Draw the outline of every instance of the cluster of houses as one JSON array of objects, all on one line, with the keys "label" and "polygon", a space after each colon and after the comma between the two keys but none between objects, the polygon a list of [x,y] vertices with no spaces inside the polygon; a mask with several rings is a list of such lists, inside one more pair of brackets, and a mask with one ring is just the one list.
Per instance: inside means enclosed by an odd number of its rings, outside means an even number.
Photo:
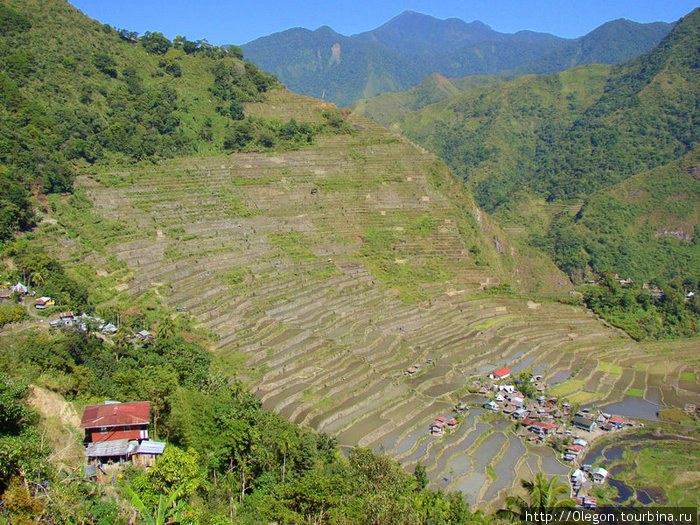
[{"label": "cluster of houses", "polygon": [[[423,365],[419,363],[410,366],[404,371],[403,375],[408,376],[412,376],[414,375],[421,370]],[[430,365],[434,364],[432,359],[431,359],[427,359],[424,364]]]},{"label": "cluster of houses", "polygon": [[591,481],[596,484],[600,484],[604,483],[608,475],[608,471],[601,467],[591,470],[591,465],[585,465],[581,468],[577,468],[571,475],[571,483],[576,506],[580,508],[595,509],[598,503],[597,498],[586,495],[586,485]]},{"label": "cluster of houses", "polygon": [[434,422],[429,426],[429,431],[431,435],[436,436],[442,436],[446,430],[450,430],[456,428],[458,424],[458,420],[454,418],[448,419],[444,416],[440,416],[435,418]]},{"label": "cluster of houses", "polygon": [[[492,393],[494,397],[482,405],[485,409],[495,412],[500,412],[516,420],[520,425],[519,437],[534,442],[566,443],[574,438],[574,431],[594,432],[598,429],[610,431],[633,425],[631,421],[626,420],[620,416],[600,412],[593,416],[587,408],[572,415],[570,403],[560,403],[556,397],[550,397],[540,394],[546,389],[546,384],[541,376],[536,376],[531,379],[539,396],[533,399],[525,395],[518,390],[519,381],[512,385],[505,381],[511,377],[511,371],[507,368],[500,368],[490,373],[488,377],[492,382],[485,382],[478,391],[482,394]],[[588,444],[584,439],[578,438],[566,447],[562,457],[568,461],[574,461]]]},{"label": "cluster of houses", "polygon": [[84,470],[86,477],[99,477],[106,474],[105,466],[111,464],[120,464],[131,462],[138,465],[151,466],[157,457],[163,453],[166,443],[149,440],[150,405],[148,401],[131,402],[125,403],[107,401],[103,404],[86,406],[84,410],[80,427],[85,431],[84,441],[88,463]]},{"label": "cluster of houses", "polygon": [[107,323],[101,318],[92,316],[86,313],[77,316],[71,311],[59,312],[58,319],[50,321],[49,325],[53,328],[75,328],[81,331],[87,332],[91,329],[95,328],[107,336],[117,332],[117,327],[111,323]]},{"label": "cluster of houses", "polygon": [[[96,329],[105,335],[111,335],[117,332],[118,328],[112,323],[106,323],[104,319],[84,313],[79,316],[74,315],[72,311],[67,311],[59,313],[59,318],[55,320],[50,321],[49,325],[53,328],[74,328],[86,332],[92,329]],[[140,330],[134,334],[135,341],[145,342],[155,339],[155,336],[146,330]]]}]

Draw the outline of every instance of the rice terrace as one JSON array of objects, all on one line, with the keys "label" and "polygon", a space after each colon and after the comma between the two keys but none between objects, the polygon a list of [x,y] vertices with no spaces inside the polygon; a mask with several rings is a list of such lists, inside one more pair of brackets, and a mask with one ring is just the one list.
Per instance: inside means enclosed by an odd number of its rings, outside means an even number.
[{"label": "rice terrace", "polygon": [[[481,260],[491,247],[470,251],[481,231],[489,232],[490,225],[478,223],[476,208],[464,210],[453,196],[457,185],[437,160],[368,120],[352,115],[348,116],[357,133],[320,139],[315,150],[179,160],[157,168],[81,175],[79,183],[104,219],[127,225],[128,233],[105,239],[108,253],[127,263],[130,272],[121,289],[135,298],[153,288],[171,308],[180,307],[217,336],[216,352],[252,370],[245,379],[265,406],[300,424],[337,436],[341,446],[365,445],[394,457],[410,469],[420,462],[436,485],[463,492],[470,503],[494,502],[519,480],[540,471],[564,476],[570,471],[554,451],[543,446],[527,446],[509,430],[510,422],[475,409],[447,436],[435,440],[427,430],[434,418],[450,414],[455,403],[470,397],[471,382],[502,366],[543,376],[551,384],[548,393],[585,406],[622,405],[623,415],[636,416],[623,408],[635,395],[659,408],[698,403],[698,349],[677,343],[672,360],[597,320],[590,312],[546,299],[537,301],[482,292],[501,281]],[[298,96],[276,91],[273,105],[250,108],[284,120],[292,116],[301,122],[318,119],[318,112],[299,110]],[[423,362],[417,374],[405,375],[406,369]]]},{"label": "rice terrace", "polygon": [[[609,507],[698,507],[700,501],[700,154],[698,129],[700,7],[682,16],[666,5],[664,21],[612,20],[575,39],[525,30],[504,34],[485,24],[406,11],[373,30],[345,37],[329,27],[288,29],[237,46],[230,27],[256,12],[216,2],[215,17],[230,26],[220,43],[112,26],[119,21],[90,19],[109,3],[56,0],[0,0],[0,372],[0,524],[88,525],[354,524],[457,525],[526,521],[525,511],[559,506],[584,511]],[[206,0],[181,21],[184,31],[212,6]],[[157,14],[165,25],[180,12],[177,0]]]}]

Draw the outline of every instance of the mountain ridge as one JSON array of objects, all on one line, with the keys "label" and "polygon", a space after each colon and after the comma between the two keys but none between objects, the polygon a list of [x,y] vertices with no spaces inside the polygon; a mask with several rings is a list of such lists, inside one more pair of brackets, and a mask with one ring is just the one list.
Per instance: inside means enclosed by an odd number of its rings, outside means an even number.
[{"label": "mountain ridge", "polygon": [[[301,33],[295,28],[256,39],[241,46],[246,56],[265,70],[273,73],[293,91],[330,101],[342,106],[387,91],[400,91],[416,85],[433,71],[452,78],[481,74],[527,73],[542,72],[547,69],[561,71],[572,66],[597,60],[613,63],[628,59],[631,52],[641,53],[652,48],[673,25],[662,23],[628,25],[622,22],[614,22],[631,27],[633,31],[626,31],[622,42],[615,43],[610,31],[594,31],[577,39],[565,39],[546,33],[538,33],[526,30],[515,33],[501,33],[478,21],[469,23],[454,18],[445,20],[414,12],[404,12],[375,29],[349,36],[340,35],[330,28],[314,39],[315,31]],[[340,50],[341,62],[331,61],[334,46]],[[598,54],[592,55],[586,50],[591,46]]]}]

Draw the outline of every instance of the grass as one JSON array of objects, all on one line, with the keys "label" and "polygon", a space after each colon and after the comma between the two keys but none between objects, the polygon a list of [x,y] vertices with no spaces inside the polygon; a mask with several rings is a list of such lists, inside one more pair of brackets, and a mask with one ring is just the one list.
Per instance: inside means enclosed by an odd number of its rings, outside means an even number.
[{"label": "grass", "polygon": [[594,399],[602,397],[604,394],[600,393],[586,391],[582,391],[574,394],[568,397],[568,401],[572,403],[576,403],[583,404],[591,401]]},{"label": "grass", "polygon": [[281,232],[274,233],[269,236],[270,243],[281,251],[285,255],[291,258],[292,261],[296,262],[311,261],[316,259],[316,256],[311,252],[307,246],[306,240],[302,234],[297,232]]},{"label": "grass", "polygon": [[550,390],[549,394],[553,396],[561,397],[570,395],[584,387],[586,383],[584,380],[578,380],[570,379],[556,386]]},{"label": "grass", "polygon": [[474,327],[474,329],[479,330],[485,330],[489,328],[498,323],[517,318],[519,316],[511,315],[512,316],[507,316],[490,319]]},{"label": "grass", "polygon": [[700,479],[698,468],[700,464],[700,448],[697,443],[668,441],[664,440],[662,445],[652,442],[636,451],[628,449],[625,454],[625,463],[633,464],[634,468],[628,469],[619,475],[622,480],[635,488],[642,488],[649,487],[660,488],[665,494],[668,506],[691,507],[700,507],[700,493],[697,489]]},{"label": "grass", "polygon": [[684,381],[697,381],[697,377],[695,373],[693,372],[683,372],[681,375],[681,380]]},{"label": "grass", "polygon": [[598,369],[603,372],[607,372],[613,374],[618,375],[622,373],[622,367],[619,365],[613,365],[612,363],[604,361],[600,361]]},{"label": "grass", "polygon": [[634,397],[643,398],[644,394],[643,390],[637,389],[630,389],[624,394],[626,395]]}]

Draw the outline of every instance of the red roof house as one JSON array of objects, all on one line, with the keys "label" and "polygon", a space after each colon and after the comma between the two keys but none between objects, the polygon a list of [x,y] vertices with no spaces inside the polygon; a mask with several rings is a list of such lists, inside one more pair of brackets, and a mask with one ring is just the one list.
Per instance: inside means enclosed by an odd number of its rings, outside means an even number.
[{"label": "red roof house", "polygon": [[501,368],[499,369],[494,371],[488,376],[492,379],[505,379],[511,376],[511,371],[507,368]]},{"label": "red roof house", "polygon": [[116,403],[108,403],[101,405],[91,405],[85,407],[80,427],[85,429],[85,443],[92,443],[122,439],[142,441],[148,439],[148,429],[150,418],[150,404],[147,400],[142,402]]},{"label": "red roof house", "polygon": [[542,422],[534,422],[530,429],[535,432],[539,434],[543,433],[545,434],[549,434],[556,430],[557,427],[558,426],[552,423]]}]

